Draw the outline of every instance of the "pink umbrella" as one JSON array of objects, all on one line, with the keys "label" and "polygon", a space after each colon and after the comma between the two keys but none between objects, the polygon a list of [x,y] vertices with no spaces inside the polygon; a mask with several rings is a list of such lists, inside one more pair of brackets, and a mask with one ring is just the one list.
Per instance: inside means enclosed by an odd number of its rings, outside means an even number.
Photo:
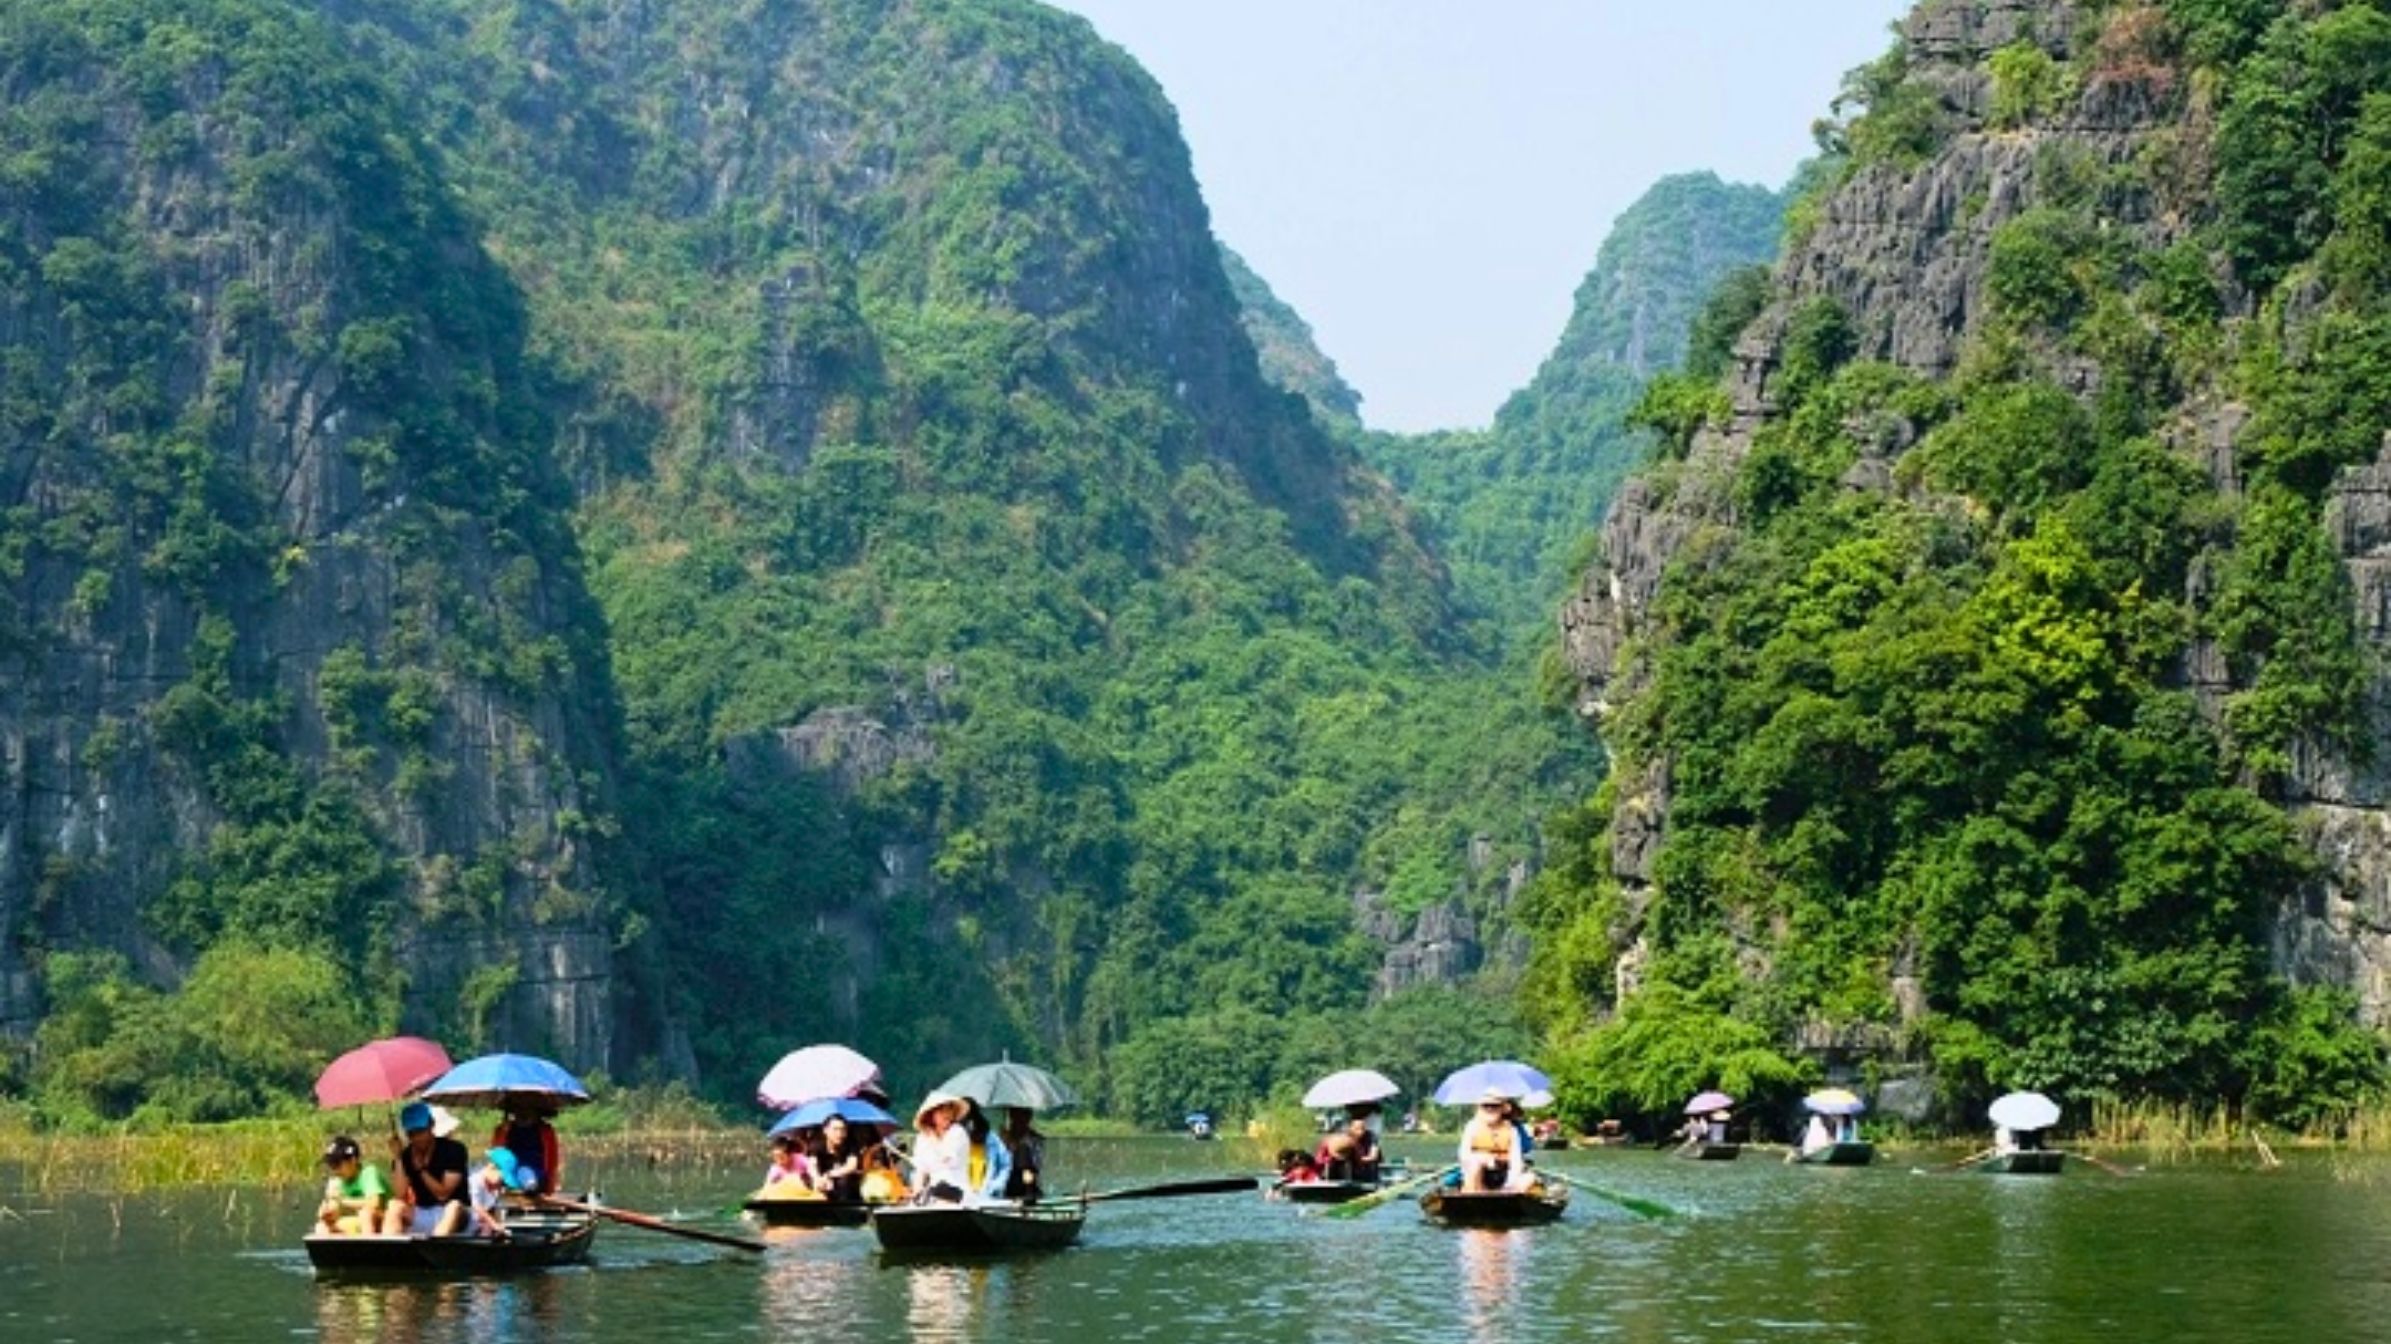
[{"label": "pink umbrella", "polygon": [[396,1037],[368,1043],[335,1059],[317,1079],[314,1090],[320,1106],[326,1109],[398,1101],[429,1085],[454,1067],[445,1050],[435,1042],[415,1037]]},{"label": "pink umbrella", "polygon": [[809,1101],[853,1097],[863,1093],[884,1093],[879,1066],[847,1047],[825,1044],[806,1047],[783,1057],[758,1084],[758,1098],[763,1105],[778,1110],[790,1110]]}]

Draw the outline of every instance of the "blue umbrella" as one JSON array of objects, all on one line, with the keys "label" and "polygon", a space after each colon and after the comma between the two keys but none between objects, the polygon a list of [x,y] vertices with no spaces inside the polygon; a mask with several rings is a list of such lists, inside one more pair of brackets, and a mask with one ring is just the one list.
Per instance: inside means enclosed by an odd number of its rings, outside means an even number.
[{"label": "blue umbrella", "polygon": [[851,1125],[870,1125],[880,1127],[883,1138],[901,1127],[897,1118],[877,1106],[857,1098],[833,1098],[810,1102],[786,1113],[768,1132],[775,1136],[798,1130],[819,1127],[833,1117],[845,1120]]},{"label": "blue umbrella", "polygon": [[515,1054],[495,1054],[474,1058],[448,1071],[421,1094],[423,1098],[460,1106],[502,1108],[525,1100],[553,1106],[580,1105],[591,1099],[585,1086],[561,1066],[541,1058]]},{"label": "blue umbrella", "polygon": [[1553,1102],[1550,1079],[1540,1071],[1526,1064],[1513,1061],[1495,1060],[1471,1065],[1448,1076],[1432,1095],[1437,1104],[1454,1106],[1475,1104],[1484,1093],[1491,1091],[1531,1108],[1549,1105]]}]

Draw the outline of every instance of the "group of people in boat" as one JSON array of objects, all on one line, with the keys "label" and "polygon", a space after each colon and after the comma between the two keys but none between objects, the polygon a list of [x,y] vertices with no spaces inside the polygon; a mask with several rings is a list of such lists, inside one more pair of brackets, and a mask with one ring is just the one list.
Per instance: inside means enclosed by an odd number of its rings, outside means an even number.
[{"label": "group of people in boat", "polygon": [[909,1153],[864,1126],[833,1115],[822,1124],[777,1135],[758,1198],[819,1198],[841,1203],[884,1204],[917,1200],[964,1203],[1035,1200],[1042,1197],[1044,1137],[1035,1127],[1033,1110],[1005,1107],[1005,1124],[999,1130],[976,1100],[939,1093],[928,1097],[914,1115],[914,1136]]},{"label": "group of people in boat", "polygon": [[1314,1150],[1282,1149],[1276,1159],[1281,1185],[1320,1182],[1336,1182],[1372,1185],[1380,1183],[1384,1162],[1378,1127],[1383,1123],[1379,1107],[1372,1103],[1346,1106],[1344,1120],[1326,1132]]},{"label": "group of people in boat", "polygon": [[328,1235],[432,1236],[506,1236],[505,1211],[509,1196],[534,1198],[554,1193],[563,1170],[561,1146],[547,1113],[527,1103],[509,1111],[498,1125],[478,1167],[464,1142],[452,1137],[459,1124],[455,1116],[419,1100],[401,1109],[390,1145],[390,1174],[366,1159],[362,1145],[352,1135],[336,1135],[322,1152],[328,1179],[317,1216],[317,1231]]}]

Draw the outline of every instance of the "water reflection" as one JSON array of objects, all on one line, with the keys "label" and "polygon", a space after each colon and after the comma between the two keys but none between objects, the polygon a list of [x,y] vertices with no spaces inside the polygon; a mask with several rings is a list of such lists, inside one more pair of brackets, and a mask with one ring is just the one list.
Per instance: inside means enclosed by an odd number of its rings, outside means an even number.
[{"label": "water reflection", "polygon": [[314,1295],[319,1338],[326,1344],[446,1344],[450,1341],[541,1341],[559,1336],[563,1276],[550,1274],[503,1281],[319,1285]]},{"label": "water reflection", "polygon": [[1495,1344],[1519,1337],[1515,1312],[1520,1298],[1521,1269],[1535,1234],[1529,1232],[1485,1229],[1458,1230],[1460,1274],[1467,1298],[1469,1337],[1480,1344]]},{"label": "water reflection", "polygon": [[782,1245],[783,1238],[772,1238],[777,1250],[764,1258],[763,1307],[777,1337],[794,1338],[820,1330],[824,1324],[852,1312],[854,1302],[868,1294],[870,1266],[859,1258],[829,1254],[849,1247],[858,1234],[816,1231],[798,1233],[799,1246]]},{"label": "water reflection", "polygon": [[907,1271],[908,1308],[907,1317],[911,1340],[920,1341],[952,1341],[978,1338],[977,1325],[984,1315],[986,1294],[991,1270],[985,1266],[949,1266],[921,1265]]}]

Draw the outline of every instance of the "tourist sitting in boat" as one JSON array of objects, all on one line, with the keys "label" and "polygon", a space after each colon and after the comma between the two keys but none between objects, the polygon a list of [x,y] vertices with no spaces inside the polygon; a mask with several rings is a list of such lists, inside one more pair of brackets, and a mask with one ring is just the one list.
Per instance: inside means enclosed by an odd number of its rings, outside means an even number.
[{"label": "tourist sitting in boat", "polygon": [[319,1232],[341,1235],[372,1235],[384,1229],[385,1220],[392,1214],[391,1189],[380,1167],[363,1161],[360,1146],[352,1136],[338,1135],[328,1143],[321,1158],[329,1174],[317,1221]]},{"label": "tourist sitting in boat", "polygon": [[1840,1141],[1835,1128],[1838,1122],[1815,1112],[1810,1116],[1798,1150],[1804,1156],[1832,1147]]},{"label": "tourist sitting in boat", "polygon": [[1711,1113],[1701,1127],[1699,1137],[1702,1142],[1710,1144],[1723,1145],[1729,1142],[1728,1135],[1728,1128],[1732,1118],[1731,1112],[1724,1108]]},{"label": "tourist sitting in boat", "polygon": [[1025,1107],[1008,1107],[1002,1136],[1003,1144],[1011,1156],[1011,1173],[1003,1192],[1004,1198],[1032,1201],[1042,1197],[1043,1135],[1034,1128],[1035,1112]]},{"label": "tourist sitting in boat", "polygon": [[1462,1130],[1458,1156],[1462,1190],[1479,1193],[1525,1187],[1525,1131],[1511,1119],[1509,1099],[1491,1089],[1480,1097],[1475,1113]]},{"label": "tourist sitting in boat", "polygon": [[962,1202],[973,1187],[970,1176],[973,1145],[970,1134],[959,1125],[966,1105],[963,1099],[935,1092],[921,1105],[914,1118],[916,1132],[911,1155],[916,1189],[922,1198],[947,1202]]},{"label": "tourist sitting in boat", "polygon": [[771,1143],[772,1155],[762,1179],[760,1194],[767,1196],[790,1196],[801,1190],[811,1193],[818,1193],[816,1173],[799,1135],[791,1133],[772,1136]]},{"label": "tourist sitting in boat", "polygon": [[420,1101],[403,1108],[399,1121],[406,1137],[394,1144],[394,1164],[401,1178],[395,1216],[386,1222],[385,1231],[392,1235],[451,1236],[463,1230],[469,1214],[466,1185],[470,1156],[464,1145],[453,1138],[435,1135],[432,1107]]},{"label": "tourist sitting in boat", "polygon": [[835,1203],[863,1203],[866,1142],[842,1117],[833,1115],[817,1130],[810,1132],[807,1159],[807,1180],[810,1188]]},{"label": "tourist sitting in boat", "polygon": [[1376,1184],[1380,1177],[1382,1155],[1377,1136],[1372,1131],[1366,1118],[1357,1117],[1349,1120],[1343,1132],[1329,1136],[1321,1145],[1313,1159],[1326,1180]]},{"label": "tourist sitting in boat", "polygon": [[865,1204],[894,1204],[906,1201],[911,1193],[891,1151],[885,1144],[874,1143],[864,1148],[861,1155],[862,1176],[857,1190]]},{"label": "tourist sitting in boat", "polygon": [[546,1113],[536,1104],[525,1102],[512,1105],[493,1134],[491,1146],[505,1148],[514,1154],[523,1190],[535,1194],[551,1194],[559,1189],[563,1164],[558,1136]]},{"label": "tourist sitting in boat", "polygon": [[1315,1154],[1296,1149],[1282,1149],[1277,1156],[1276,1166],[1279,1173],[1279,1185],[1314,1183],[1323,1179],[1323,1173]]},{"label": "tourist sitting in boat", "polygon": [[2043,1150],[2043,1130],[2013,1130],[2005,1126],[2000,1126],[1995,1129],[1994,1144],[1995,1155],[2004,1156],[2020,1152],[2034,1152]]},{"label": "tourist sitting in boat", "polygon": [[525,1193],[520,1166],[511,1150],[502,1147],[489,1150],[484,1165],[473,1174],[470,1184],[471,1235],[505,1239],[508,1233],[504,1220],[504,1198],[508,1193]]},{"label": "tourist sitting in boat", "polygon": [[1012,1168],[1011,1153],[975,1099],[965,1099],[960,1126],[970,1137],[967,1189],[982,1199],[1005,1200]]}]

